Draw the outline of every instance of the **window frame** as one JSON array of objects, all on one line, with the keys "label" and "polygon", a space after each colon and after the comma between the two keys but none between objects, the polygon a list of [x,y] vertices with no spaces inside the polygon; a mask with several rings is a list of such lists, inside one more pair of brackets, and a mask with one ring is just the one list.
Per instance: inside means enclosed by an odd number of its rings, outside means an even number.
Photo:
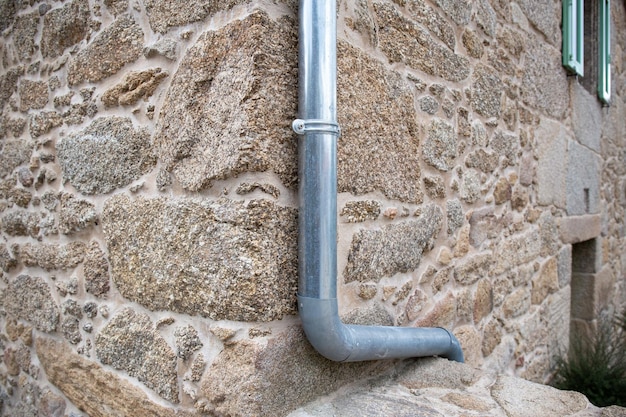
[{"label": "window frame", "polygon": [[584,19],[584,0],[563,0],[562,37],[562,62],[564,67],[569,71],[580,76],[584,75],[583,65],[584,59],[584,27],[583,23]]},{"label": "window frame", "polygon": [[599,17],[598,28],[598,80],[597,91],[599,99],[605,104],[609,104],[611,96],[611,39],[610,0],[600,0],[598,13]]}]

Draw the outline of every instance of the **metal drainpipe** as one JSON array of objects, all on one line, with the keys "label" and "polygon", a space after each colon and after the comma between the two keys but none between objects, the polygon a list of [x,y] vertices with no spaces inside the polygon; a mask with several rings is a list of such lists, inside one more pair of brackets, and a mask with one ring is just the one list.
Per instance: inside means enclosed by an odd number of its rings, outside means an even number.
[{"label": "metal drainpipe", "polygon": [[303,327],[308,339],[318,352],[329,359],[341,362],[430,356],[437,355],[463,363],[463,353],[458,341],[451,332],[442,328],[418,328],[348,325],[342,323],[338,315],[337,292],[337,140],[340,133],[336,113],[336,0],[300,0],[299,15],[299,118],[293,122],[293,130],[300,135],[299,146],[299,276],[298,305]]}]

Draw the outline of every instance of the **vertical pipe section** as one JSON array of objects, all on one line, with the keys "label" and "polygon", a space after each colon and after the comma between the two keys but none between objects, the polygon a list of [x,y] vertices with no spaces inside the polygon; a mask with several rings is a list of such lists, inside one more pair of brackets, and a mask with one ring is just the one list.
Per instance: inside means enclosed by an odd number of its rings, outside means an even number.
[{"label": "vertical pipe section", "polygon": [[299,275],[298,306],[304,329],[308,339],[318,352],[329,359],[342,362],[440,355],[462,363],[463,354],[457,339],[447,330],[440,328],[415,328],[345,325],[338,317],[337,289],[337,141],[340,132],[337,122],[336,79],[336,0],[300,0],[299,19],[299,118],[293,122],[293,130],[299,134]]}]

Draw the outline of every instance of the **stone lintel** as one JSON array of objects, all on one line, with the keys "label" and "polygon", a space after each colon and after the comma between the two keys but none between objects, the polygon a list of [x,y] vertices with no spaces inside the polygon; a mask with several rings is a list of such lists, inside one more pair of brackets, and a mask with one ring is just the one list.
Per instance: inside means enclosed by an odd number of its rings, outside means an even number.
[{"label": "stone lintel", "polygon": [[600,235],[601,229],[601,216],[597,214],[590,215],[570,216],[559,219],[558,224],[561,239],[564,243],[568,243],[572,244],[577,243],[594,238]]}]

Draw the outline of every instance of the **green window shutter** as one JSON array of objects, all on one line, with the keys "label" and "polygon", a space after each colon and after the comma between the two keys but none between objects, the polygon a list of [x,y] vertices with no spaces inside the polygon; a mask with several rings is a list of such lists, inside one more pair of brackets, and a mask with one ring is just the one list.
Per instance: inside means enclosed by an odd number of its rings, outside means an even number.
[{"label": "green window shutter", "polygon": [[563,0],[563,20],[562,24],[563,34],[563,54],[562,59],[564,67],[571,72],[583,76],[583,21],[584,17],[583,0]]},{"label": "green window shutter", "polygon": [[598,96],[603,103],[609,104],[611,92],[611,67],[610,63],[611,59],[610,42],[610,0],[599,0],[598,51]]}]

